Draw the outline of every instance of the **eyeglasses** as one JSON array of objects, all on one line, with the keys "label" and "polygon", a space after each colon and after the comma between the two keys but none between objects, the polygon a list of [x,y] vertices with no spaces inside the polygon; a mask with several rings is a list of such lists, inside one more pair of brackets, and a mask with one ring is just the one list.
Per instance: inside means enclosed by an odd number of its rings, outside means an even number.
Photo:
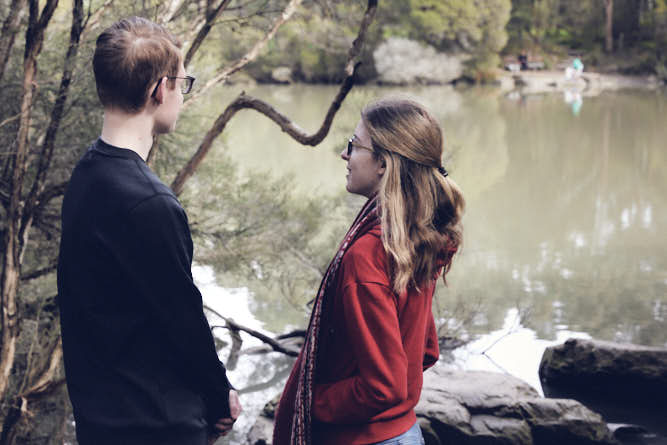
[{"label": "eyeglasses", "polygon": [[[183,77],[173,76],[167,76],[165,77],[170,80],[181,79],[185,81],[181,85],[181,90],[182,94],[187,94],[191,92],[196,77],[190,76]],[[160,85],[162,78],[160,78],[156,86],[151,95],[151,97],[155,97],[157,90]]]},{"label": "eyeglasses", "polygon": [[347,156],[350,157],[352,153],[354,147],[360,148],[372,151],[375,149],[368,147],[355,143],[355,140],[356,136],[351,137],[353,138],[348,139],[347,148]]}]

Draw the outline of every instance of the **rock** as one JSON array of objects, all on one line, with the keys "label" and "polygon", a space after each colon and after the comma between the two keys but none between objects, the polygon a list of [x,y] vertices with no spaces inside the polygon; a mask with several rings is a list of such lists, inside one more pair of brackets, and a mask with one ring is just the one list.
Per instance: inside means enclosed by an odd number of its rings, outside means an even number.
[{"label": "rock", "polygon": [[558,444],[578,445],[583,444],[612,444],[617,443],[602,418],[578,402],[567,399],[546,399],[540,396],[534,388],[517,378],[505,374],[477,371],[453,371],[437,367],[425,373],[422,395],[416,411],[422,427],[427,445],[446,444],[454,443],[463,445],[490,444],[525,445]]},{"label": "rock", "polygon": [[624,442],[628,442],[632,441],[641,443],[640,441],[642,436],[645,436],[648,432],[646,429],[638,425],[626,424],[622,424],[610,423],[608,425],[610,429],[616,438]]},{"label": "rock", "polygon": [[278,67],[272,70],[271,75],[272,80],[277,83],[281,83],[286,84],[292,83],[292,69],[288,67]]},{"label": "rock", "polygon": [[279,394],[266,404],[258,417],[256,422],[250,430],[248,434],[247,445],[270,445],[272,441],[275,413],[277,407],[280,400],[281,394]]},{"label": "rock", "polygon": [[373,55],[379,83],[397,85],[420,84],[447,84],[461,77],[463,73],[463,63],[470,56],[462,55],[439,53],[435,48],[404,38],[392,37],[378,46]]},{"label": "rock", "polygon": [[248,433],[248,438],[247,445],[271,445],[272,440],[274,421],[262,415],[260,415],[255,423]]},{"label": "rock", "polygon": [[547,348],[542,358],[539,370],[541,381],[545,387],[559,387],[582,388],[589,392],[595,392],[611,399],[634,400],[642,404],[667,405],[667,367],[667,349],[584,339],[569,339],[564,344]]}]

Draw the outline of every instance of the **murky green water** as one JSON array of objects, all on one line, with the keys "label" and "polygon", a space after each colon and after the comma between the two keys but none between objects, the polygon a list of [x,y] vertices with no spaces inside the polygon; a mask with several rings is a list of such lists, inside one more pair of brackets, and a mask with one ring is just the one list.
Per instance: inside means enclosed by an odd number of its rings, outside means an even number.
[{"label": "murky green water", "polygon": [[[446,166],[467,196],[464,246],[448,277],[449,288],[440,287],[437,297],[438,318],[452,332],[483,340],[453,356],[458,367],[486,368],[476,363],[481,351],[503,337],[488,353],[497,352],[490,369],[498,368],[516,374],[537,386],[537,364],[544,346],[572,335],[666,347],[667,343],[667,98],[662,92],[610,92],[594,97],[584,97],[580,108],[567,103],[563,95],[508,97],[496,89],[455,90],[449,87],[426,87],[403,90],[362,87],[354,89],[336,119],[330,135],[317,149],[301,147],[266,118],[250,110],[239,113],[217,144],[236,160],[243,171],[262,171],[271,176],[293,174],[297,192],[313,196],[339,193],[345,186],[345,163],[337,156],[345,139],[353,132],[362,105],[375,98],[404,91],[429,107],[441,122],[447,139]],[[247,93],[265,99],[310,132],[317,128],[336,88],[297,85],[284,87],[266,86],[247,88]],[[266,303],[250,294],[247,305],[257,327],[279,333],[305,316],[277,299]],[[199,112],[204,120],[242,88],[231,86],[223,97],[213,97]],[[260,376],[237,377],[244,381],[271,380],[276,369],[290,366],[281,363]],[[280,378],[270,391],[255,396],[259,405],[282,388]]]},{"label": "murky green water", "polygon": [[[436,114],[445,131],[449,156],[445,163],[467,198],[464,247],[449,275],[450,288],[441,292],[441,308],[459,300],[475,303],[480,311],[474,324],[479,333],[501,327],[508,308],[522,308],[522,323],[535,330],[540,338],[552,339],[560,328],[586,332],[596,338],[656,345],[667,345],[667,117],[667,97],[656,92],[617,92],[584,99],[577,116],[561,95],[531,96],[515,101],[493,89],[455,90],[447,86],[404,89],[355,88],[337,117],[330,134],[318,148],[302,147],[266,118],[251,110],[238,113],[219,142],[243,170],[264,171],[273,176],[293,174],[298,192],[311,195],[337,193],[344,189],[345,163],[337,156],[344,140],[351,134],[363,105],[374,98],[404,91],[424,103]],[[301,85],[287,87],[261,86],[247,91],[266,100],[309,131],[316,129],[336,89]]]}]

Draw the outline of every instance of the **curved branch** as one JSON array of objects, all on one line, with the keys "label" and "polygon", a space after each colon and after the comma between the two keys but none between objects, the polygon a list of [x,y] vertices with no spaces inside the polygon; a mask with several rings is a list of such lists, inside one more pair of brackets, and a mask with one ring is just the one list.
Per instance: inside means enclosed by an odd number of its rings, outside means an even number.
[{"label": "curved branch", "polygon": [[211,329],[220,328],[224,328],[238,331],[242,331],[260,340],[271,347],[274,351],[283,353],[290,356],[298,356],[298,351],[291,350],[284,347],[276,340],[262,333],[234,322],[232,319],[223,316],[218,312],[208,306],[204,306],[205,309],[224,320],[226,324],[225,326],[217,325],[211,326]]},{"label": "curved branch", "polygon": [[369,0],[367,9],[364,15],[357,38],[355,39],[349,52],[348,61],[345,68],[346,76],[335,98],[331,104],[322,124],[318,131],[310,135],[300,128],[287,117],[262,100],[247,95],[243,92],[231,103],[227,107],[215,122],[196,151],[185,166],[179,171],[171,185],[172,189],[177,196],[182,192],[185,183],[194,173],[210,150],[214,141],[223,131],[227,124],[236,113],[243,109],[253,109],[263,114],[280,126],[283,131],[302,144],[314,146],[320,143],[328,133],[334,118],[347,95],[354,85],[355,75],[360,64],[359,58],[367,29],[372,22],[377,8],[377,0]]},{"label": "curved branch", "polygon": [[189,99],[183,104],[183,110],[192,104],[195,99],[203,95],[209,89],[215,85],[228,79],[234,73],[238,71],[252,61],[256,59],[259,53],[274,36],[282,25],[293,15],[297,8],[302,2],[302,0],[291,0],[277,19],[270,30],[261,40],[257,41],[253,47],[242,57],[235,62],[230,66],[208,81],[203,87],[198,89],[194,94],[191,94]]}]

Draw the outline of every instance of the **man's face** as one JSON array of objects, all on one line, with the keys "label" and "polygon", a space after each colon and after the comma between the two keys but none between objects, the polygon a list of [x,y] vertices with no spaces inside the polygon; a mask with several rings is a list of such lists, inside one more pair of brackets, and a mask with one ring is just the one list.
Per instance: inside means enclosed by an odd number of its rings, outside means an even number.
[{"label": "man's face", "polygon": [[[171,132],[175,127],[183,102],[183,96],[181,86],[185,80],[181,78],[186,76],[185,70],[181,62],[177,78],[179,79],[167,80],[162,90],[162,103],[158,106],[155,118],[154,134],[161,134]],[[170,86],[175,85],[173,89]]]}]

